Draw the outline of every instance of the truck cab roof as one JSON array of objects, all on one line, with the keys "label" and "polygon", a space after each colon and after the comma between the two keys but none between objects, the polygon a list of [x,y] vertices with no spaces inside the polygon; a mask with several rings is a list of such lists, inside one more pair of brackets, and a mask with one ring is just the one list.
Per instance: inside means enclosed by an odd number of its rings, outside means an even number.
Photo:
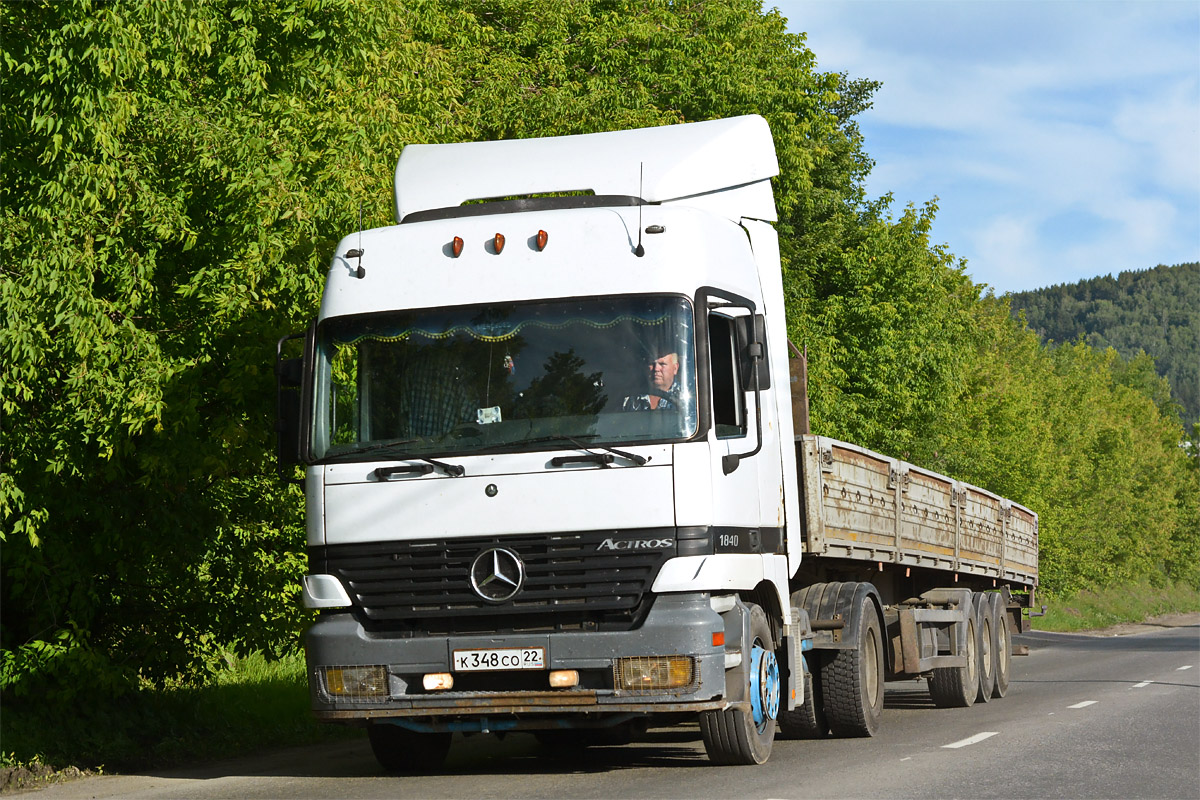
[{"label": "truck cab roof", "polygon": [[676,203],[695,206],[736,221],[743,217],[771,221],[777,218],[769,181],[779,170],[769,127],[761,116],[749,116],[637,130],[606,132],[559,137],[446,144],[414,144],[404,148],[395,172],[396,220],[403,223],[413,215],[484,200],[570,193],[599,196],[622,196],[653,204]]}]

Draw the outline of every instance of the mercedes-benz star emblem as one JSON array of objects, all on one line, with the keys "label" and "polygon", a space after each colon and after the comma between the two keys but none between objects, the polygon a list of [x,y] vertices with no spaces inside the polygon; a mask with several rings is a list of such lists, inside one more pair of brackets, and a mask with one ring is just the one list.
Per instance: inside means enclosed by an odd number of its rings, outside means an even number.
[{"label": "mercedes-benz star emblem", "polygon": [[471,586],[478,595],[486,601],[496,603],[507,601],[516,595],[522,587],[525,577],[524,564],[515,552],[504,548],[491,548],[480,553],[471,564],[470,573]]}]

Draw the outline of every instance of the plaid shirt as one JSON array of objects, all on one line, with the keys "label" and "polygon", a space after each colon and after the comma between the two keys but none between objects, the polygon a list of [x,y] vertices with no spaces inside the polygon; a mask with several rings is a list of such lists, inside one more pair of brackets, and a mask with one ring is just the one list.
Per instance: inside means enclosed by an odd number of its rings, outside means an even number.
[{"label": "plaid shirt", "polygon": [[401,435],[440,436],[450,432],[456,425],[475,420],[476,403],[471,399],[463,367],[450,354],[435,350],[426,350],[405,369],[399,401]]}]

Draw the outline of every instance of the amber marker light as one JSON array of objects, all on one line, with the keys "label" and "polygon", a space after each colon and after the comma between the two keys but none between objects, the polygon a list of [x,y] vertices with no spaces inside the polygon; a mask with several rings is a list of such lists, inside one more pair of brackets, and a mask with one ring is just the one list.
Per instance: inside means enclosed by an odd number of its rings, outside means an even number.
[{"label": "amber marker light", "polygon": [[464,242],[462,238],[457,236],[453,238],[451,245],[453,256],[456,258],[460,256],[464,246]]},{"label": "amber marker light", "polygon": [[712,635],[712,643],[714,647],[723,646],[725,642],[725,635],[723,631],[719,632],[714,632]]},{"label": "amber marker light", "polygon": [[544,230],[539,230],[536,235],[536,245],[538,250],[541,251],[546,247],[548,240],[548,233]]},{"label": "amber marker light", "polygon": [[504,248],[505,242],[505,238],[502,234],[498,233],[494,236],[493,242],[495,253],[500,254]]}]

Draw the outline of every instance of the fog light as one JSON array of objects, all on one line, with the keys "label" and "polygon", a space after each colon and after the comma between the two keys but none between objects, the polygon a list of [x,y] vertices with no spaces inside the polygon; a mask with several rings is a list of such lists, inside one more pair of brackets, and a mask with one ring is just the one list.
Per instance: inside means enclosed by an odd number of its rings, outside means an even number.
[{"label": "fog light", "polygon": [[430,673],[423,676],[423,686],[426,691],[442,691],[452,689],[454,684],[453,677],[450,673]]},{"label": "fog light", "polygon": [[649,691],[689,687],[694,681],[694,662],[692,657],[684,656],[660,656],[658,657],[635,657],[618,659],[615,664],[615,676],[617,688],[633,691]]},{"label": "fog light", "polygon": [[555,670],[550,672],[549,677],[549,683],[552,688],[569,688],[579,685],[579,674],[577,670]]},{"label": "fog light", "polygon": [[382,697],[388,697],[388,679],[386,667],[380,665],[365,666],[323,667],[325,686],[329,695],[336,698],[352,700]]}]

